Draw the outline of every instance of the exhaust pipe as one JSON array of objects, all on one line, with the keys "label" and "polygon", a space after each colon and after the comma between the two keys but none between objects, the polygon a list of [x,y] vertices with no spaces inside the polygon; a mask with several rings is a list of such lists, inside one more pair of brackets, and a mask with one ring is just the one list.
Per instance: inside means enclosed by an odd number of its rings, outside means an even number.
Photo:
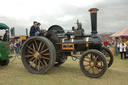
[{"label": "exhaust pipe", "polygon": [[96,35],[97,33],[97,11],[100,10],[96,8],[92,8],[89,10],[91,17],[91,21],[92,33],[91,31],[92,35]]}]

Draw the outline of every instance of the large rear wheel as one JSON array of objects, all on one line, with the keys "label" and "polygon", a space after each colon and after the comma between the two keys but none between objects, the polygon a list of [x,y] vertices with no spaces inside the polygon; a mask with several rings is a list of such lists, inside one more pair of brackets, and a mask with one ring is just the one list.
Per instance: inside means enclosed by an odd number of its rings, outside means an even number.
[{"label": "large rear wheel", "polygon": [[89,50],[85,52],[84,52],[80,59],[80,67],[83,73],[87,76],[93,78],[99,78],[100,77],[106,72],[107,68],[107,63],[104,55],[102,54],[104,53],[99,52],[101,51],[95,50],[91,49],[93,50]]},{"label": "large rear wheel", "polygon": [[47,73],[53,66],[55,62],[56,58],[56,51],[54,47],[54,46],[51,41],[44,37],[36,36],[34,37],[32,37],[27,40],[23,45],[21,52],[21,56],[22,60],[24,66],[29,72],[39,74]]}]

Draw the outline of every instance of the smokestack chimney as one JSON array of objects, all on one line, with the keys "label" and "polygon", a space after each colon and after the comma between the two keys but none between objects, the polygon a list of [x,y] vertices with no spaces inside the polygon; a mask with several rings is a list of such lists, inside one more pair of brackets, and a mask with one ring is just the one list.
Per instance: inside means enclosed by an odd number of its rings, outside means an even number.
[{"label": "smokestack chimney", "polygon": [[92,32],[91,31],[92,35],[98,34],[97,33],[97,11],[100,9],[95,8],[91,8],[89,11],[91,16],[91,20]]}]

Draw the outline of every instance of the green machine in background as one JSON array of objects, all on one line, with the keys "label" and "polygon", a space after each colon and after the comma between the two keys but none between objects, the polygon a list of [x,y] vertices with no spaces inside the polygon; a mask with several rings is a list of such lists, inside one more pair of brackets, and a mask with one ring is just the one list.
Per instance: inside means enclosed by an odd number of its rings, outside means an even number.
[{"label": "green machine in background", "polygon": [[[11,56],[8,55],[10,54],[10,49],[9,49],[9,35],[8,36],[6,41],[3,41],[3,39],[0,39],[0,64],[1,66],[5,66],[9,64],[9,58],[11,58]],[[4,30],[9,32],[9,27],[6,24],[0,23],[0,30]],[[9,34],[9,33],[8,33]]]}]

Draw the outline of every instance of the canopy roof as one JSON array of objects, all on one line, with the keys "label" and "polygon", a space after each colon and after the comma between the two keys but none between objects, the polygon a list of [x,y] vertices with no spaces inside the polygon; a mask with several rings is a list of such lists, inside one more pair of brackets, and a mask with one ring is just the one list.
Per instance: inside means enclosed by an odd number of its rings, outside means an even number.
[{"label": "canopy roof", "polygon": [[7,24],[2,23],[0,23],[0,30],[5,30],[10,28],[6,25]]},{"label": "canopy roof", "polygon": [[128,36],[128,28],[126,28],[122,30],[111,35],[111,37],[115,37],[124,36]]}]

